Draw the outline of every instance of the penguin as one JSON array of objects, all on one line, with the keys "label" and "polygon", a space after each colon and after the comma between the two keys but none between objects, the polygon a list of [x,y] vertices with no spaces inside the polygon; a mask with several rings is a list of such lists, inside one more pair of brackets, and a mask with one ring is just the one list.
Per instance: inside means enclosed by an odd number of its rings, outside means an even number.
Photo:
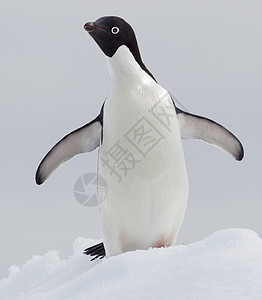
[{"label": "penguin", "polygon": [[240,141],[227,129],[213,120],[186,112],[177,107],[171,94],[157,82],[155,78],[145,65],[142,60],[134,30],[124,19],[114,16],[106,16],[85,24],[84,28],[95,41],[105,55],[109,70],[110,82],[108,94],[97,117],[86,125],[68,134],[55,145],[42,160],[37,170],[35,178],[37,185],[42,184],[60,165],[79,153],[90,152],[99,147],[98,162],[98,188],[100,183],[100,177],[105,180],[107,187],[106,198],[99,195],[100,203],[100,216],[103,242],[85,249],[84,253],[93,256],[93,259],[114,256],[124,252],[155,247],[168,247],[174,245],[185,214],[188,196],[188,179],[182,143],[182,139],[198,139],[214,145],[231,155],[235,159],[239,161],[244,158],[244,150]]}]

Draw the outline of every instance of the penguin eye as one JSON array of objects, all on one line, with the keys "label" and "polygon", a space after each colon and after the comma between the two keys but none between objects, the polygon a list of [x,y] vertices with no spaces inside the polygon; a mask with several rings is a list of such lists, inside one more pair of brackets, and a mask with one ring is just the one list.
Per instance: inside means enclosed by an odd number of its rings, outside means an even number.
[{"label": "penguin eye", "polygon": [[112,27],[111,32],[114,34],[116,34],[120,31],[118,27]]}]

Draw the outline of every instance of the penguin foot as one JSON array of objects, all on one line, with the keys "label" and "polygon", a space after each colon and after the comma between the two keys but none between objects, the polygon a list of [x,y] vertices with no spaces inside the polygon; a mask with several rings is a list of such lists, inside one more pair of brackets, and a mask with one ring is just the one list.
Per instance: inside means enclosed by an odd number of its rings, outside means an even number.
[{"label": "penguin foot", "polygon": [[154,248],[158,248],[165,247],[163,248],[169,247],[173,245],[173,241],[170,241],[170,239],[162,239],[158,241],[153,247]]},{"label": "penguin foot", "polygon": [[84,254],[92,256],[96,256],[90,260],[92,261],[95,260],[98,258],[102,259],[103,258],[106,256],[105,250],[103,242],[100,243],[90,247],[86,248],[83,253]]}]

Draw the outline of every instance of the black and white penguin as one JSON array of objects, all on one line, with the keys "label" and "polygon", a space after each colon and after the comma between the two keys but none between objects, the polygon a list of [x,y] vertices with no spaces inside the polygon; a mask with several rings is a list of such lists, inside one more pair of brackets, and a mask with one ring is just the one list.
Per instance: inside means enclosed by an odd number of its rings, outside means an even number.
[{"label": "black and white penguin", "polygon": [[242,160],[244,151],[240,141],[228,130],[214,121],[182,111],[175,104],[169,92],[158,83],[142,61],[135,34],[131,26],[122,18],[110,16],[100,18],[94,22],[87,23],[84,27],[105,54],[109,69],[110,79],[110,86],[108,94],[100,113],[93,121],[67,135],[52,148],[41,162],[36,173],[36,183],[41,185],[58,166],[77,154],[92,151],[99,146],[98,171],[98,184],[101,177],[107,182],[107,193],[106,198],[100,199],[100,209],[103,243],[96,245],[85,250],[85,253],[99,257],[116,255],[128,251],[153,247],[169,246],[174,244],[186,210],[188,194],[188,180],[181,139],[200,139],[216,146],[233,156],[237,160]]}]

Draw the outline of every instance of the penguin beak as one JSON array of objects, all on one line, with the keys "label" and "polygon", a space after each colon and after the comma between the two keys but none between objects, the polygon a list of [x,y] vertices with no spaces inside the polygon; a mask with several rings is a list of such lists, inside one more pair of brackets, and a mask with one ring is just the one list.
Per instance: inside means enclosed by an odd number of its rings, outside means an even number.
[{"label": "penguin beak", "polygon": [[84,29],[89,33],[93,32],[95,29],[99,29],[101,27],[95,26],[93,22],[89,22],[84,25]]}]

